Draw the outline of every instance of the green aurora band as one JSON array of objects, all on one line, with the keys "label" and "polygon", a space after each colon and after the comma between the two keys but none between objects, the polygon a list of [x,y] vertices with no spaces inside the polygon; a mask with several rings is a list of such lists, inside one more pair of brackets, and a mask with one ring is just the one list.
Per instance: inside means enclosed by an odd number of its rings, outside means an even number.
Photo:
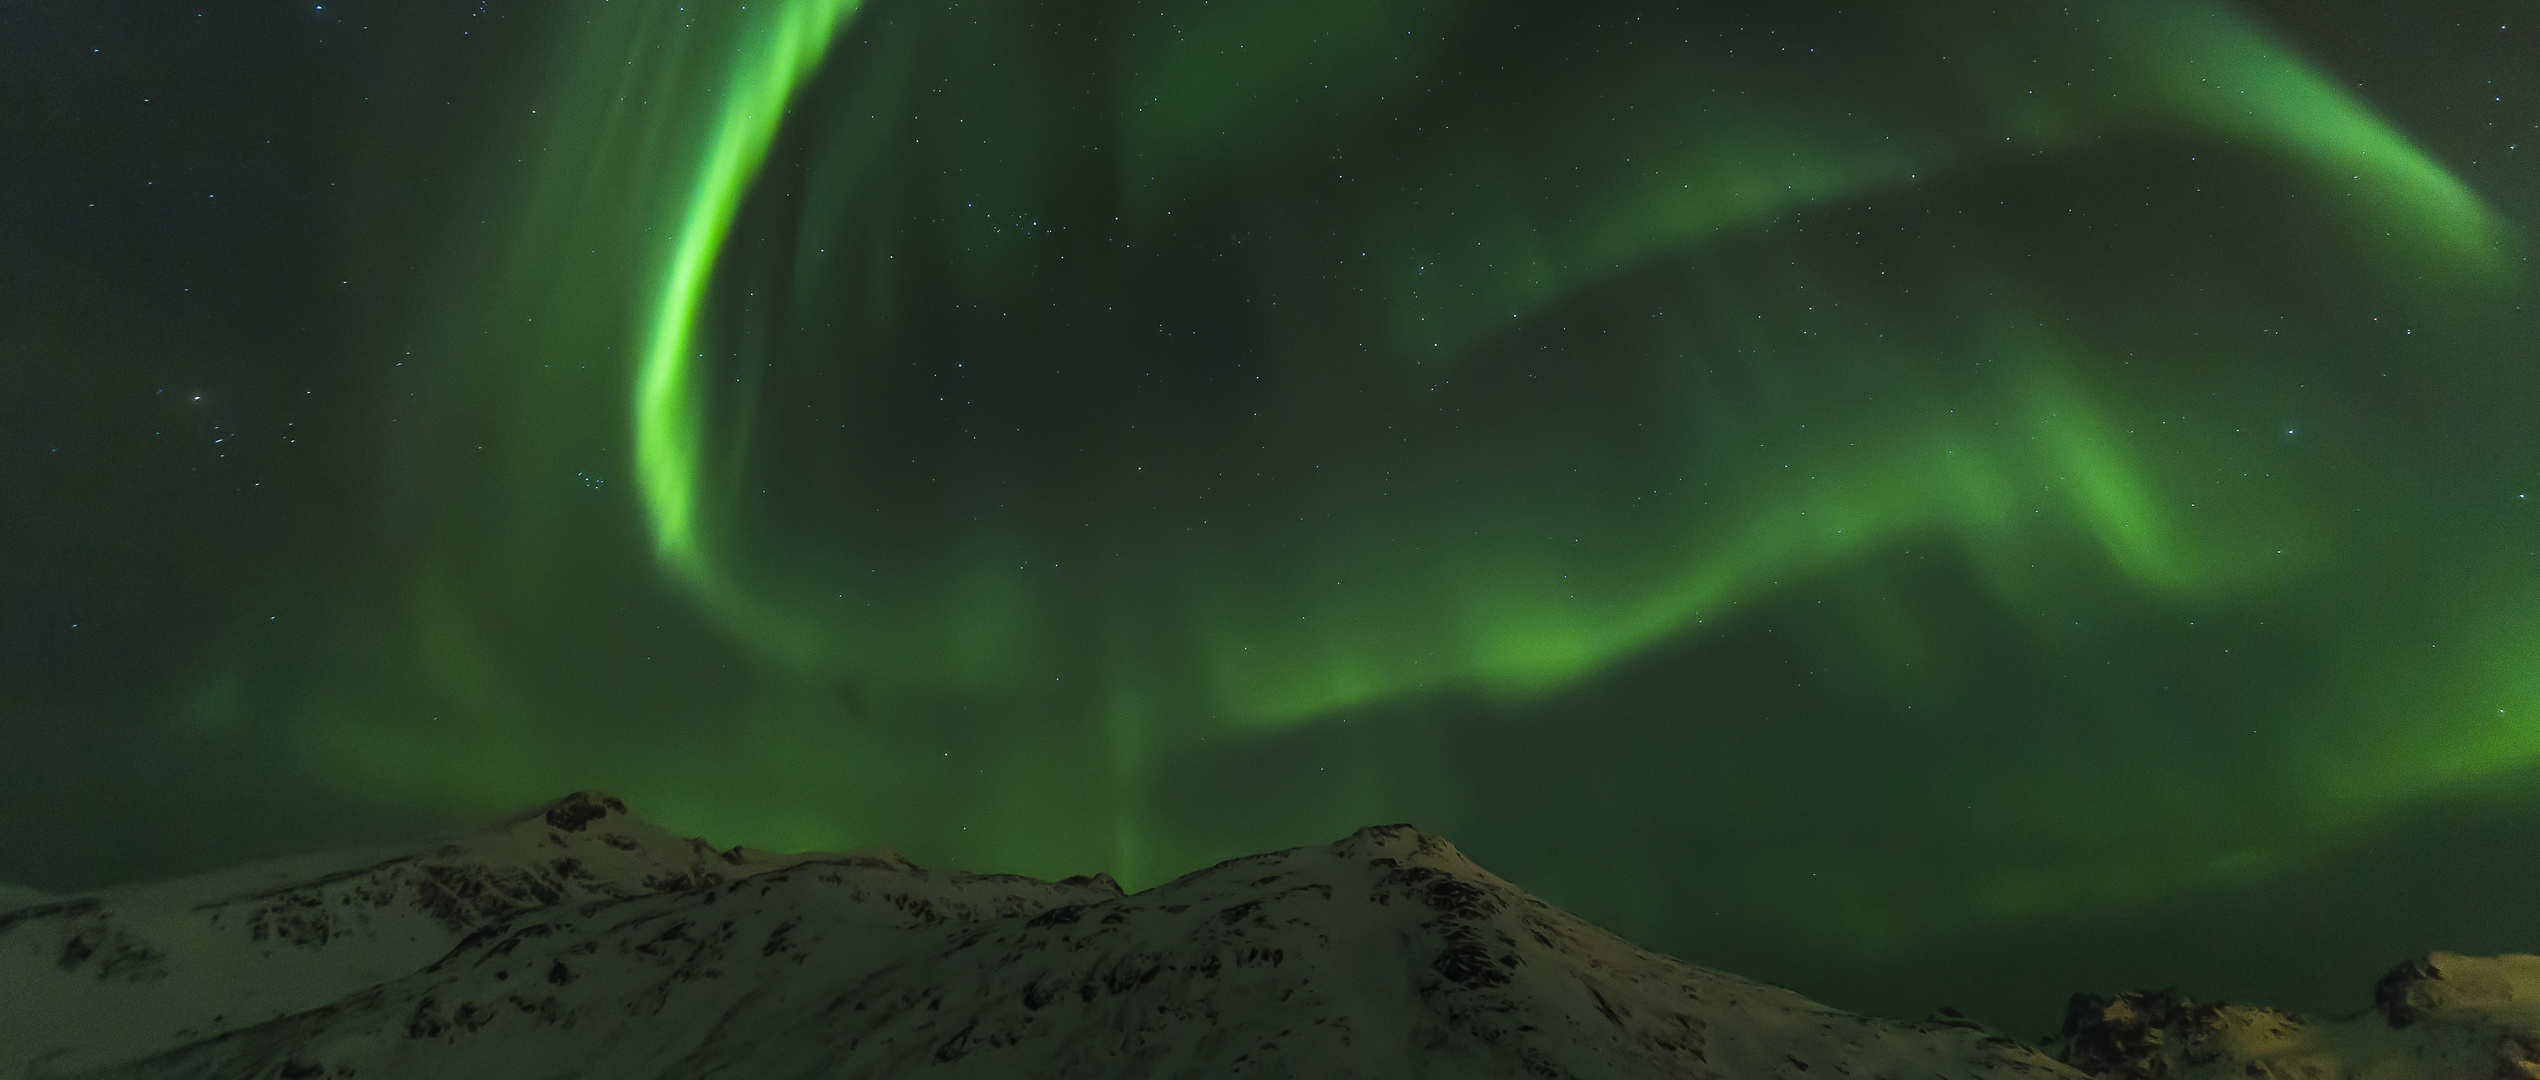
[{"label": "green aurora band", "polygon": [[[1585,605],[1541,574],[1491,564],[1495,550],[1451,554],[1407,639],[1397,618],[1372,635],[1348,628],[1374,619],[1346,604],[1319,613],[1345,628],[1294,633],[1228,612],[1188,611],[1179,632],[1204,638],[1202,684],[1211,713],[1240,724],[1291,723],[1420,688],[1470,686],[1518,696],[1551,690],[1764,590],[1905,534],[1942,532],[1973,544],[2003,533],[2018,491],[2055,487],[2113,565],[2141,587],[2193,594],[2244,585],[2277,572],[2252,554],[2262,545],[2301,540],[2225,535],[2180,521],[2114,425],[2061,371],[2085,344],[2015,333],[1984,346],[2024,368],[2007,408],[2038,420],[2008,446],[1968,422],[1895,436],[1842,467],[1852,480],[1832,496],[1772,499],[1724,527],[1686,523],[1663,559],[1603,569],[1609,593]],[[1864,137],[1838,155],[1787,153],[1772,137],[1686,140],[1596,204],[1587,222],[1521,223],[1533,245],[1520,266],[1465,261],[1420,241],[1439,221],[1396,229],[1394,265],[1363,273],[1403,301],[1376,319],[1386,339],[1373,362],[1453,363],[1513,318],[1523,319],[1625,267],[1697,247],[1706,235],[1754,226],[1797,205],[1866,196],[1916,178],[1915,156]],[[2353,101],[2223,12],[2139,4],[2103,13],[2120,24],[2095,33],[2121,65],[2107,106],[2080,92],[2003,119],[2013,153],[2067,147],[2089,133],[2182,123],[2247,140],[2349,181],[2422,241],[2426,258],[2480,262],[2498,241],[2478,199]],[[744,59],[729,79],[658,301],[636,384],[634,419],[644,496],[662,559],[740,631],[799,665],[868,652],[874,628],[835,629],[753,591],[720,563],[697,514],[711,486],[695,327],[709,276],[790,103],[853,3],[784,4],[766,23],[736,30]],[[1207,72],[1186,58],[1225,56],[1298,22],[1337,23],[1361,41],[1336,50],[1363,65],[1400,59],[1377,52],[1412,19],[1410,7],[1378,5],[1368,11],[1293,12],[1199,27],[1129,79],[1199,103],[1119,133],[1138,154],[1183,166],[1234,137],[1204,129],[1248,120],[1221,86],[1280,79],[1276,65]],[[982,629],[1011,615],[967,620],[928,652],[994,651],[965,659],[960,683],[1036,669],[1016,631]],[[1247,592],[1243,584],[1209,580],[1188,592],[1202,596]],[[1414,282],[1435,266],[1451,283]],[[1388,521],[1395,537],[1418,527]]]},{"label": "green aurora band", "polygon": [[[1661,14],[1619,19],[1474,1],[1042,6],[800,0],[696,11],[648,1],[595,6],[558,64],[551,113],[512,137],[543,152],[511,189],[503,249],[472,263],[417,460],[494,449],[414,495],[436,514],[304,664],[283,695],[234,670],[206,695],[207,726],[282,715],[319,770],[386,797],[491,807],[604,784],[671,825],[768,848],[883,843],[986,870],[1115,873],[1136,887],[1232,854],[1406,817],[1455,838],[1499,870],[1658,946],[1708,954],[1687,904],[1865,950],[2058,913],[2127,910],[2284,870],[2409,800],[2522,778],[2540,754],[2531,410],[2522,241],[2462,182],[2244,17],[2203,3]],[[590,491],[563,478],[624,470],[631,482]]]}]

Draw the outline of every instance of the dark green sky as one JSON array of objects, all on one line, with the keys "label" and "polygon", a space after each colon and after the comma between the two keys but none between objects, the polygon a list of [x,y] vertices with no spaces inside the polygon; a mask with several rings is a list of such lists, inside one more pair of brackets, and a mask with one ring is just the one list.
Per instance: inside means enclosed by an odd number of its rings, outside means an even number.
[{"label": "dark green sky", "polygon": [[0,517],[0,879],[71,890],[462,820],[585,786],[611,789],[666,826],[772,849],[891,844],[924,863],[1153,883],[1231,855],[1413,820],[1523,885],[1654,947],[1869,1011],[1914,1015],[1945,1001],[2030,1035],[2073,989],[2155,984],[2341,1012],[2409,951],[2532,949],[2540,747],[2540,381],[2532,365],[2540,39],[2509,3],[2435,5],[1234,3],[325,4],[223,11],[7,1],[0,10],[8,120],[1,206]]}]

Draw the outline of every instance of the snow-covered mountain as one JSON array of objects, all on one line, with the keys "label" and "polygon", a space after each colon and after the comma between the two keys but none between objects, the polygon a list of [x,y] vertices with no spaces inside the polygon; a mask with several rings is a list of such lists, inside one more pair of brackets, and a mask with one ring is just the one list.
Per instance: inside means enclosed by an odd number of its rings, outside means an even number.
[{"label": "snow-covered mountain", "polygon": [[[1643,951],[1479,869],[1448,844],[1403,825],[1364,829],[1334,844],[1237,859],[1131,896],[1105,876],[1056,881],[923,870],[887,851],[782,856],[713,848],[643,824],[606,795],[579,794],[474,832],[393,848],[275,861],[176,882],[47,901],[0,914],[0,1077],[236,1078],[397,1077],[935,1077],[960,1078],[1369,1077],[2068,1078],[2090,1075],[1961,1020],[1903,1023],[1846,1014],[1781,990]],[[2106,1076],[2178,1075],[2220,1055],[2143,1053],[2197,1039],[2134,997],[2078,999],[2064,1056]],[[2457,1027],[2465,999],[2534,1001],[2531,957],[2482,962],[2437,954],[2427,976],[2396,991],[2418,1036]],[[2335,1072],[2316,1074],[2446,1079],[2491,1073]]]},{"label": "snow-covered mountain", "polygon": [[1056,881],[924,871],[887,852],[775,857],[676,838],[629,817],[616,799],[584,793],[476,833],[395,849],[280,861],[168,884],[60,900],[10,913],[0,925],[0,1077],[676,1077],[729,1076],[1162,1077],[1825,1076],[2073,1077],[2034,1051],[1962,1026],[1901,1024],[1844,1014],[1792,994],[1648,953],[1529,896],[1410,827],[1370,828],[1332,845],[1235,860],[1132,896],[1103,876]]},{"label": "snow-covered mountain", "polygon": [[471,832],[399,846],[272,860],[196,877],[45,902],[0,913],[0,1077],[66,1074],[150,1056],[324,1006],[426,968],[482,927],[535,911],[693,889],[773,868],[785,862],[742,849],[720,852],[629,818],[622,803],[606,796],[577,795]]}]

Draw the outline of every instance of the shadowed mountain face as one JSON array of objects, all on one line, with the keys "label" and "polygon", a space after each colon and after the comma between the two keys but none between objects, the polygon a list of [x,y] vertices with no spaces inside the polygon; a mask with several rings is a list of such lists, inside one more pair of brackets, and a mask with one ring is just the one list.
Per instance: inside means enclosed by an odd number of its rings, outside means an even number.
[{"label": "shadowed mountain face", "polygon": [[1523,892],[1409,826],[1368,827],[1333,845],[1236,859],[1130,896],[1105,876],[1057,881],[925,871],[888,852],[786,856],[716,851],[631,820],[615,799],[579,794],[484,831],[398,850],[320,856],[18,910],[0,928],[0,984],[10,988],[0,1076],[792,1076],[1781,1076],[1832,1066],[1837,1075],[2078,1076],[2036,1052],[1962,1023],[1901,1024],[1834,1011],[1792,993],[1647,952]]}]

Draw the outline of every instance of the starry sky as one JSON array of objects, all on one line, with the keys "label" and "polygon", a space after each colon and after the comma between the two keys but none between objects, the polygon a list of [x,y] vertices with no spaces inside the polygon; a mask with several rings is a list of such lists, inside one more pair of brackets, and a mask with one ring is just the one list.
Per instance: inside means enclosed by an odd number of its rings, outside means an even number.
[{"label": "starry sky", "polygon": [[69,891],[459,823],[580,788],[607,788],[665,827],[774,850],[893,845],[924,864],[1155,884],[1223,858],[1411,820],[1490,868],[1643,944],[1857,1009],[1913,1017],[1944,1002],[2028,1036],[2055,1022],[2067,992],[2151,984],[2342,1014],[2411,951],[2540,949],[2540,614],[2540,287],[2540,26],[2519,3],[1515,3],[1508,0],[501,2],[186,7],[5,0],[0,287],[0,880]]}]

